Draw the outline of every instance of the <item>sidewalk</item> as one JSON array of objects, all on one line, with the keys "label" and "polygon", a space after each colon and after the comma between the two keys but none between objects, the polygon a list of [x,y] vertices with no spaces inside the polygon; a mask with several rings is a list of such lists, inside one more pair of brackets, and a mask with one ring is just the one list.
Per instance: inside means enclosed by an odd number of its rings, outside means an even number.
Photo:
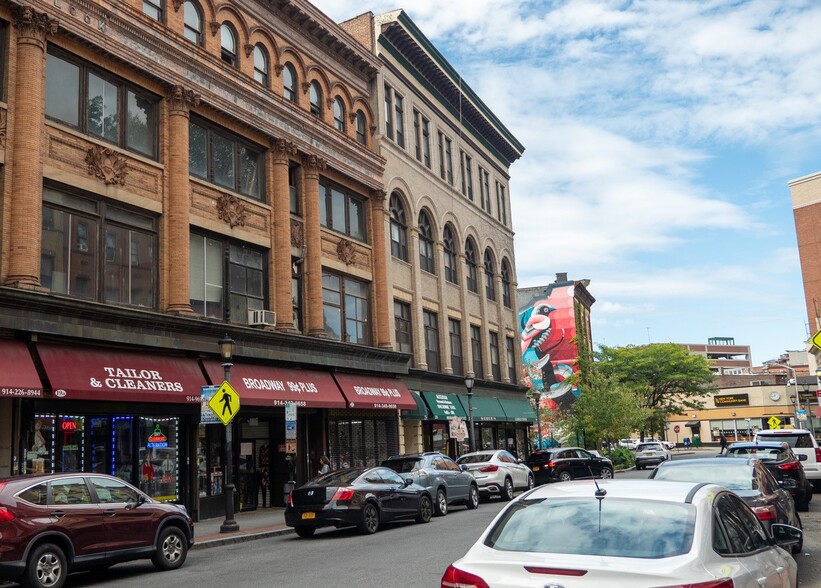
[{"label": "sidewalk", "polygon": [[195,544],[193,549],[202,549],[287,534],[294,533],[293,529],[285,525],[284,514],[284,507],[274,507],[236,513],[234,517],[239,526],[239,530],[231,533],[220,533],[220,527],[224,521],[224,516],[205,520],[194,523],[194,530]]}]

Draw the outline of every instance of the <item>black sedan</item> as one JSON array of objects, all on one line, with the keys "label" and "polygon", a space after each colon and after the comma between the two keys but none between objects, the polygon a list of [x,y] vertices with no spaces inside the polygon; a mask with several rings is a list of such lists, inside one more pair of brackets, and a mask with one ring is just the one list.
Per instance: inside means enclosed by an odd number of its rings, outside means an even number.
[{"label": "black sedan", "polygon": [[593,454],[584,449],[576,447],[567,447],[544,450],[537,450],[529,455],[525,463],[532,470],[535,483],[539,485],[549,482],[566,481],[575,479],[596,478],[608,479],[613,477],[613,465],[610,459]]},{"label": "black sedan", "polygon": [[429,522],[433,513],[432,497],[427,489],[401,477],[394,471],[385,467],[369,468],[351,468],[332,472],[318,477],[291,492],[285,509],[285,521],[302,538],[312,537],[317,528],[328,526],[343,527],[356,526],[361,533],[370,534],[375,533],[384,521],[413,519],[421,523]]}]

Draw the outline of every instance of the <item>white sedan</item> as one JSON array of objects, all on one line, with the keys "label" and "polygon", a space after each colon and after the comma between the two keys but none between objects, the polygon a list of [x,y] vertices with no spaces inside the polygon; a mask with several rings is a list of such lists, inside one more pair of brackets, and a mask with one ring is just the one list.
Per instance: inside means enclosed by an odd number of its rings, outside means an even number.
[{"label": "white sedan", "polygon": [[787,525],[774,524],[771,538],[749,507],[734,493],[718,485],[640,480],[591,480],[541,486],[516,498],[497,515],[466,555],[448,567],[441,580],[441,588],[468,586],[479,588],[542,588],[546,586],[614,588],[644,588],[685,585],[694,588],[794,588],[797,584],[797,564],[787,550],[803,538],[801,530]]},{"label": "white sedan", "polygon": [[640,443],[636,449],[635,458],[636,469],[642,470],[649,465],[657,465],[665,461],[672,459],[672,453],[666,446],[659,442]]},{"label": "white sedan", "polygon": [[456,460],[460,467],[473,475],[476,480],[480,495],[487,497],[493,495],[498,495],[504,500],[512,500],[515,490],[532,488],[534,484],[534,477],[529,467],[524,464],[509,452],[504,450],[484,450],[463,455]]}]

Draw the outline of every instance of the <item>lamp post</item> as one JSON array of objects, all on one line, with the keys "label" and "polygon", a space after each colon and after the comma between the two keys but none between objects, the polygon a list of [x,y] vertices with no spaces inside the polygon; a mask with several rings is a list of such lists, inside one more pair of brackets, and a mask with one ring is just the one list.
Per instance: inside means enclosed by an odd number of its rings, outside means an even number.
[{"label": "lamp post", "polygon": [[[793,368],[785,364],[777,362],[769,362],[764,364],[772,367],[783,368],[789,371],[792,377],[792,381],[794,386],[794,395],[788,396],[793,404],[794,411],[793,413],[794,419],[794,426],[799,426],[798,419],[797,406],[795,400],[798,395],[796,374]],[[789,392],[789,379],[785,388],[788,394]],[[800,397],[798,400],[798,405],[800,405]]]},{"label": "lamp post", "polygon": [[464,379],[464,383],[467,391],[468,405],[468,416],[469,438],[469,452],[475,452],[475,442],[473,422],[473,407],[472,405],[473,389],[475,379],[473,372],[468,372]]},{"label": "lamp post", "polygon": [[537,449],[542,449],[542,438],[541,415],[541,408],[540,404],[541,400],[541,391],[534,391],[533,395],[535,399],[536,403],[535,411],[537,419],[537,432],[538,436],[537,443]]},{"label": "lamp post", "polygon": [[[225,483],[223,488],[225,503],[225,519],[220,527],[220,533],[224,533],[235,532],[239,530],[239,526],[234,517],[234,488],[232,472],[233,467],[232,444],[232,422],[225,426],[225,446],[226,454]],[[220,354],[223,361],[224,376],[225,382],[230,383],[230,372],[233,365],[232,362],[235,342],[226,334],[218,343]]]},{"label": "lamp post", "polygon": [[751,418],[747,417],[748,418],[745,418],[747,426],[747,428],[748,440],[752,441],[751,430]]}]

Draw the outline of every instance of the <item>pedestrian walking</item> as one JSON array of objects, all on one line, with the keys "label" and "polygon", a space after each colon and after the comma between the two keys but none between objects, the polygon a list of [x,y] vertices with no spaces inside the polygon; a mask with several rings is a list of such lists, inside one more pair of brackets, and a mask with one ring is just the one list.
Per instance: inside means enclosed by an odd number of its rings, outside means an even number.
[{"label": "pedestrian walking", "polygon": [[329,458],[325,455],[322,455],[320,459],[321,468],[318,473],[320,475],[328,473],[331,471],[330,462]]},{"label": "pedestrian walking", "polygon": [[720,454],[723,455],[725,451],[727,444],[727,440],[723,433],[722,434],[721,432],[719,441],[720,443]]}]

